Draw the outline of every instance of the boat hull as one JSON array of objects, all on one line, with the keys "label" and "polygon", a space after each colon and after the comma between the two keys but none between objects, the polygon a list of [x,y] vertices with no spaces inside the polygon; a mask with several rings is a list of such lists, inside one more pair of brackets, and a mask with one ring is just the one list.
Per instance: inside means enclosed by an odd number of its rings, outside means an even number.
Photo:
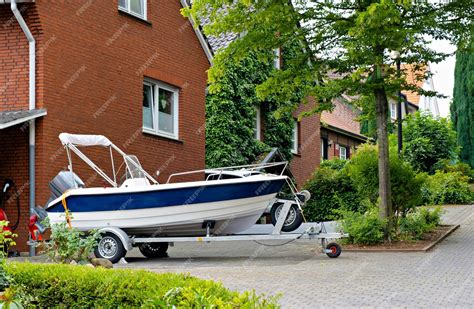
[{"label": "boat hull", "polygon": [[[211,233],[215,235],[225,235],[237,233],[247,229],[257,221],[269,205],[273,202],[285,181],[285,177],[264,178],[260,176],[253,180],[247,179],[232,181],[216,181],[185,185],[177,188],[167,185],[155,186],[154,190],[122,192],[118,193],[115,189],[104,189],[95,191],[86,189],[78,189],[70,191],[65,199],[68,208],[72,214],[71,222],[74,227],[84,231],[109,227],[118,227],[131,235],[168,236],[200,236],[206,234],[205,221],[215,221]],[[60,199],[52,202],[47,209],[50,220],[52,224],[65,221],[64,208]]]}]

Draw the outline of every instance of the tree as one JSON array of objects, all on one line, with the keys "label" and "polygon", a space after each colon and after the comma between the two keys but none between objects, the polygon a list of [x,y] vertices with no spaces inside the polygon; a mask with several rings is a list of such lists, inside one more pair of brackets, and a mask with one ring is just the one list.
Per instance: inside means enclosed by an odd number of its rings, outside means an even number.
[{"label": "tree", "polygon": [[[394,60],[389,57],[390,51],[397,50],[403,63],[411,64],[418,79],[424,79],[429,74],[420,68],[430,62],[437,63],[448,55],[429,49],[430,38],[447,39],[460,44],[467,39],[466,26],[470,24],[474,11],[471,0],[461,0],[450,2],[424,2],[381,0],[338,1],[274,0],[193,0],[192,8],[184,10],[184,14],[200,21],[204,19],[211,21],[203,30],[209,35],[219,36],[224,33],[236,33],[241,34],[239,39],[231,43],[227,48],[216,54],[212,68],[209,72],[210,92],[214,91],[213,83],[219,80],[223,73],[223,64],[227,58],[241,59],[251,51],[276,49],[295,37],[306,43],[301,46],[305,52],[295,59],[291,67],[284,68],[257,87],[257,93],[261,99],[270,96],[276,96],[284,103],[296,88],[317,99],[318,107],[312,112],[318,112],[332,108],[332,99],[343,94],[355,96],[354,104],[361,105],[364,109],[374,113],[377,125],[380,210],[381,217],[389,219],[385,231],[385,236],[389,241],[392,217],[388,140],[388,95],[395,94],[398,89],[415,91],[425,95],[435,95],[405,81],[405,72],[399,76],[394,68]],[[268,56],[267,61],[273,60]]]},{"label": "tree", "polygon": [[456,160],[458,156],[459,148],[456,141],[456,132],[452,129],[451,124],[445,118],[435,119],[430,114],[424,114],[418,113],[408,116],[405,121],[403,138],[404,142],[403,154],[405,159],[417,170],[421,172],[426,172],[433,174],[444,165],[448,162]]},{"label": "tree", "polygon": [[451,105],[451,116],[453,123],[458,135],[458,142],[461,146],[460,159],[474,168],[474,82],[474,38],[471,44],[470,49],[460,50],[457,52],[455,70],[455,81],[453,95],[453,101]]}]

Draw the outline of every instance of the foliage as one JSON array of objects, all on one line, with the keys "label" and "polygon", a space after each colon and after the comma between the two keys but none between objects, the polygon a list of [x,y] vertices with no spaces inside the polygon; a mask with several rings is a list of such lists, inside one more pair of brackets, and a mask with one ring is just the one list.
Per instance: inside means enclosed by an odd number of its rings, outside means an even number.
[{"label": "foliage", "polygon": [[330,160],[323,160],[320,165],[321,168],[328,168],[333,169],[338,171],[342,170],[345,166],[347,164],[348,160],[344,160],[337,157],[334,158]]},{"label": "foliage", "polygon": [[451,161],[457,159],[458,149],[456,138],[456,132],[452,129],[450,124],[447,119],[442,118],[438,119],[434,119],[431,115],[417,112],[415,115],[408,115],[404,123],[404,133],[403,131],[404,146],[403,153],[404,157],[416,170],[433,174],[436,170],[442,168],[445,160]]},{"label": "foliage", "polygon": [[72,261],[81,262],[87,261],[89,256],[97,245],[101,235],[99,231],[91,231],[88,233],[82,232],[74,228],[69,228],[66,222],[56,224],[52,225],[50,241],[46,243],[46,250],[50,258],[54,261],[64,263],[68,263]]},{"label": "foliage", "polygon": [[458,172],[462,174],[464,176],[468,177],[469,184],[474,182],[474,169],[470,169],[472,168],[467,164],[462,162],[458,162],[453,164],[446,162],[446,163],[440,170],[444,172]]},{"label": "foliage", "polygon": [[441,220],[442,211],[440,207],[438,207],[431,211],[431,210],[425,207],[419,207],[415,212],[411,213],[399,219],[399,226],[397,238],[405,240],[414,240],[421,239],[424,234],[433,230],[440,224]]},{"label": "foliage", "polygon": [[[284,0],[270,1],[242,0],[194,0],[191,8],[183,11],[184,15],[192,17],[200,23],[204,19],[210,22],[204,28],[205,34],[217,37],[227,33],[241,34],[239,38],[215,55],[213,66],[209,71],[210,93],[216,93],[217,85],[224,75],[224,67],[228,59],[242,60],[251,52],[268,51],[282,46],[287,42],[297,39],[304,43],[304,53],[292,60],[291,65],[271,75],[257,87],[257,95],[262,99],[277,97],[279,102],[287,102],[296,89],[300,89],[305,96],[313,96],[319,104],[312,112],[331,109],[333,99],[344,94],[351,96],[354,103],[375,114],[377,121],[377,136],[380,146],[381,212],[388,216],[390,189],[390,178],[387,172],[388,160],[387,129],[388,107],[388,96],[400,90],[410,90],[429,96],[437,95],[430,91],[425,91],[416,85],[416,81],[426,78],[431,74],[422,69],[427,63],[437,63],[448,57],[448,53],[436,52],[430,48],[431,38],[444,39],[463,45],[471,38],[467,30],[471,25],[474,12],[473,0],[443,1],[409,1],[375,0],[350,2],[346,1],[288,1]],[[390,51],[400,51],[399,61],[414,67],[415,81],[407,81],[405,70],[400,77],[395,68],[395,59],[390,58]],[[268,55],[261,58],[271,62],[273,56]],[[387,231],[391,223],[387,220]]]},{"label": "foliage", "polygon": [[267,298],[257,295],[253,292],[240,293],[226,289],[219,283],[199,279],[181,274],[157,274],[146,271],[116,270],[109,270],[101,268],[91,268],[83,266],[19,263],[8,263],[8,273],[15,279],[15,287],[21,296],[24,307],[31,307],[48,308],[53,307],[76,308],[119,308],[142,307],[181,308],[277,308],[276,298]]},{"label": "foliage", "polygon": [[6,257],[8,252],[8,248],[16,244],[13,238],[18,235],[12,233],[9,229],[7,229],[9,221],[0,221],[0,291],[3,291],[10,286],[11,279],[8,275],[5,270]]},{"label": "foliage", "polygon": [[[333,212],[338,209],[344,209],[354,211],[365,211],[365,207],[361,203],[361,198],[357,193],[350,179],[345,171],[323,167],[318,168],[309,181],[303,187],[311,193],[312,197],[307,203],[304,209],[305,218],[310,221],[319,222],[328,221],[337,218],[337,213]],[[337,166],[337,164],[330,164],[326,163],[326,165],[333,166]],[[328,162],[333,160],[328,160]]]},{"label": "foliage", "polygon": [[380,218],[378,208],[372,205],[365,213],[356,212],[345,210],[339,210],[337,211],[342,218],[340,224],[343,231],[349,234],[347,241],[349,243],[370,245],[382,242],[384,238],[384,225],[386,224],[385,220]]},{"label": "foliage", "polygon": [[433,175],[429,176],[422,190],[423,192],[423,200],[425,204],[431,205],[454,204],[468,204],[474,201],[474,193],[469,190],[468,176],[464,176],[459,172],[446,172],[438,171]]},{"label": "foliage", "polygon": [[[471,40],[470,49],[459,48],[456,54],[455,77],[454,83],[453,98],[451,106],[451,117],[454,127],[457,132],[457,140],[461,147],[460,159],[474,169],[474,87],[474,34]],[[474,29],[473,28],[471,33],[474,33]]]},{"label": "foliage", "polygon": [[[405,214],[422,203],[421,188],[424,182],[425,178],[423,174],[416,174],[412,167],[397,156],[396,149],[392,149],[389,163],[391,178],[392,195],[391,199],[393,215]],[[377,161],[378,155],[378,151],[375,145],[366,144],[360,146],[346,167],[349,175],[359,195],[370,200],[371,203],[377,203],[378,199],[378,166]]]},{"label": "foliage", "polygon": [[[277,147],[289,161],[292,157],[291,152],[292,145],[291,140],[294,120],[291,111],[281,107],[300,104],[303,97],[297,89],[288,101],[280,102],[275,98],[269,97],[263,102],[256,96],[256,87],[274,73],[273,62],[262,60],[261,56],[274,55],[270,51],[252,52],[240,62],[236,62],[230,57],[225,63],[225,71],[221,78],[213,84],[215,91],[208,94],[206,98],[206,165],[210,167],[247,164],[255,161],[262,152],[268,151],[273,147]],[[256,107],[260,107],[261,119],[265,128],[263,143],[255,138],[255,131]],[[302,47],[294,42],[285,45],[282,54],[283,62],[289,61]]]}]

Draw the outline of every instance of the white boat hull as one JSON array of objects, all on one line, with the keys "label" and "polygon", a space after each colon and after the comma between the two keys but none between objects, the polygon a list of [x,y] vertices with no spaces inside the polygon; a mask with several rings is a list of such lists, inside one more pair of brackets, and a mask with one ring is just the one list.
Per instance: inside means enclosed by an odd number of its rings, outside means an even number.
[{"label": "white boat hull", "polygon": [[[79,212],[74,213],[71,222],[73,227],[83,231],[108,227],[119,227],[128,234],[133,235],[168,236],[200,236],[206,234],[206,229],[203,225],[203,221],[215,221],[215,226],[210,230],[213,235],[225,235],[238,233],[251,227],[261,216],[269,205],[274,202],[277,193],[242,199],[174,206],[142,209],[107,211]],[[49,217],[52,224],[64,222],[66,214],[58,212],[50,212]]]}]

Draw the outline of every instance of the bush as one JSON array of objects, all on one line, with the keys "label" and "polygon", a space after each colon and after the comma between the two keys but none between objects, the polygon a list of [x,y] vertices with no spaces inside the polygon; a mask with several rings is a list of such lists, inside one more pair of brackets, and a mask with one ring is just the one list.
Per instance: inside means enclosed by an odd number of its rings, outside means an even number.
[{"label": "bush", "polygon": [[47,264],[9,263],[7,269],[9,273],[14,279],[16,291],[20,296],[20,300],[25,307],[34,307],[47,308],[51,307],[78,308],[125,308],[129,307],[204,308],[212,307],[221,308],[277,308],[275,297],[267,298],[257,295],[253,292],[245,292],[241,294],[224,288],[221,284],[180,274],[157,274],[146,271],[112,270],[82,266]]},{"label": "bush", "polygon": [[5,291],[9,287],[11,280],[10,276],[7,273],[5,269],[6,258],[9,247],[16,244],[13,238],[18,235],[12,233],[9,229],[5,229],[8,225],[8,221],[0,221],[0,291]]},{"label": "bush", "polygon": [[304,213],[307,220],[318,222],[328,221],[337,218],[337,214],[333,210],[342,209],[356,211],[365,211],[365,207],[361,207],[360,198],[351,181],[345,172],[325,167],[321,167],[315,172],[310,180],[303,187],[311,193],[312,197],[307,203],[304,209]]},{"label": "bush", "polygon": [[454,164],[450,164],[448,161],[443,167],[440,171],[447,172],[459,172],[464,176],[468,177],[468,182],[473,184],[474,180],[474,171],[468,164],[460,162]]},{"label": "bush", "polygon": [[[390,164],[390,168],[392,195],[392,208],[395,215],[399,214],[404,215],[417,206],[422,205],[422,200],[421,189],[426,177],[422,174],[416,174],[412,167],[398,157],[395,150],[391,149],[389,166]],[[375,145],[366,144],[359,147],[355,154],[347,165],[346,168],[354,186],[362,197],[369,199],[371,203],[376,204],[378,199],[378,152]]]},{"label": "bush", "polygon": [[429,176],[423,188],[423,200],[425,204],[431,205],[454,204],[470,204],[474,199],[474,194],[470,190],[467,176],[463,176],[460,172],[446,172],[438,171],[433,175]]},{"label": "bush", "polygon": [[349,243],[370,245],[383,242],[384,236],[384,227],[387,222],[379,217],[378,208],[374,206],[372,206],[364,213],[355,212],[343,210],[336,211],[341,215],[342,219],[340,223],[341,227],[344,232],[349,234],[349,237],[345,240]]},{"label": "bush", "polygon": [[404,147],[403,151],[404,157],[417,171],[433,174],[437,170],[442,167],[444,159],[450,161],[456,159],[459,152],[459,148],[456,139],[456,133],[452,128],[448,120],[444,118],[436,119],[428,114],[418,112],[413,115],[408,115],[404,123],[404,129],[403,133]]},{"label": "bush", "polygon": [[100,235],[99,231],[92,231],[87,234],[74,228],[68,228],[66,221],[58,224],[54,224],[51,228],[51,234],[50,241],[46,245],[46,251],[53,261],[64,263],[68,263],[72,261],[81,262],[87,261],[89,256],[97,245]]},{"label": "bush", "polygon": [[339,171],[343,169],[349,161],[348,160],[344,160],[336,157],[330,160],[323,160],[320,165],[321,168],[328,168]]},{"label": "bush", "polygon": [[399,232],[397,238],[406,240],[421,239],[424,234],[433,230],[440,224],[442,212],[440,206],[431,211],[427,208],[420,208],[404,217],[400,218],[399,223]]}]

